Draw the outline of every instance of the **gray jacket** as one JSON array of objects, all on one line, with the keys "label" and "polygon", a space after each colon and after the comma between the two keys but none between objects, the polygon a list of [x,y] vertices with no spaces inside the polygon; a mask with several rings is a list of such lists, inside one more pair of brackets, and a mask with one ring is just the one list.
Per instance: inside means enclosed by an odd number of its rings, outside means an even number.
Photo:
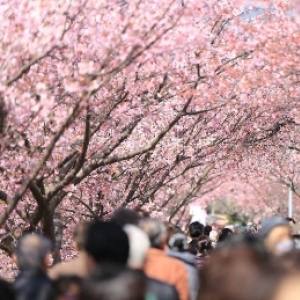
[{"label": "gray jacket", "polygon": [[198,294],[200,285],[199,280],[199,272],[196,266],[195,256],[192,254],[188,252],[180,252],[173,250],[168,250],[166,253],[171,257],[178,259],[183,262],[186,268],[188,275],[189,282],[190,296],[190,300],[197,300],[198,298]]}]

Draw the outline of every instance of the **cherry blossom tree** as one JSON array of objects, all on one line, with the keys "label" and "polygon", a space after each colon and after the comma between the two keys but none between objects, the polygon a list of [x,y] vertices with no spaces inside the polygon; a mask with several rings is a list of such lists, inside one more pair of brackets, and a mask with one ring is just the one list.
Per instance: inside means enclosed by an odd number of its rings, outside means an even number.
[{"label": "cherry blossom tree", "polygon": [[0,165],[0,197],[2,201],[0,219],[2,229],[0,247],[11,254],[14,241],[23,231],[40,229],[52,239],[54,259],[68,258],[73,252],[69,249],[72,227],[82,218],[107,218],[117,207],[126,206],[148,209],[153,215],[162,214],[171,220],[178,220],[184,214],[188,203],[206,194],[218,186],[218,180],[225,174],[238,175],[256,171],[276,163],[278,141],[297,135],[299,112],[299,82],[297,69],[299,50],[299,20],[287,12],[292,8],[283,1],[273,1],[273,9],[251,17],[241,1],[160,1],[156,0],[110,1],[81,0],[65,1],[37,1],[13,0],[0,4],[1,25],[0,64],[0,132],[1,136]]}]

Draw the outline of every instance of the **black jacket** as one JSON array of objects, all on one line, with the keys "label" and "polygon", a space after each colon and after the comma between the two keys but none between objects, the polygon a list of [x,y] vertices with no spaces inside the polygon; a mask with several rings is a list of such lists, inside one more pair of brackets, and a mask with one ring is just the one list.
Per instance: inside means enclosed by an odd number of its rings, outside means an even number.
[{"label": "black jacket", "polygon": [[42,300],[46,299],[47,295],[51,289],[51,280],[47,276],[45,272],[41,270],[28,270],[24,271],[21,271],[14,281],[13,285],[16,295],[16,300]]}]

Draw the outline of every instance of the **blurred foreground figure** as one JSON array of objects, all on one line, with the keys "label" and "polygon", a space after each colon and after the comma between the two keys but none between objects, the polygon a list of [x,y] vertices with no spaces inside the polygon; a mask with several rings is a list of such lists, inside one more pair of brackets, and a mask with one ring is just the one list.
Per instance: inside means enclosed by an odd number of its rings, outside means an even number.
[{"label": "blurred foreground figure", "polygon": [[74,260],[67,262],[58,263],[48,270],[48,276],[52,279],[56,279],[60,276],[70,276],[72,275],[82,277],[86,277],[88,274],[87,268],[86,255],[84,251],[83,252],[88,224],[89,223],[83,222],[76,227],[73,234],[73,244],[74,248],[78,251],[78,255]]},{"label": "blurred foreground figure", "polygon": [[150,243],[147,235],[139,228],[132,225],[128,224],[123,227],[128,236],[129,240],[130,247],[130,251],[129,258],[127,263],[128,267],[134,270],[138,271],[145,276],[147,283],[147,296],[154,296],[156,300],[178,300],[178,294],[174,286],[168,284],[150,277],[146,277],[143,271],[146,257],[148,251],[150,247]]},{"label": "blurred foreground figure", "polygon": [[87,254],[86,263],[87,261],[87,268],[90,275],[91,275],[95,272],[104,265],[111,264],[113,265],[126,266],[127,261],[129,256],[129,241],[127,236],[125,232],[120,225],[111,222],[95,221],[91,223],[87,230],[85,245],[85,250]]},{"label": "blurred foreground figure", "polygon": [[186,300],[190,297],[189,293],[189,289],[188,276],[185,267],[182,262],[174,258],[169,257],[164,251],[167,247],[167,231],[164,223],[158,220],[150,219],[145,219],[140,222],[140,227],[147,235],[150,241],[151,247],[148,252],[147,255],[144,268],[146,275],[152,278],[163,281],[170,284],[175,286],[181,300]]},{"label": "blurred foreground figure", "polygon": [[[107,264],[98,269],[93,275],[93,277],[86,279],[83,284],[81,294],[79,299],[82,300],[143,300],[148,299],[145,297],[146,293],[146,286],[147,286],[145,278],[141,273],[126,269],[121,266]],[[156,299],[154,298],[148,298],[151,299]]]},{"label": "blurred foreground figure", "polygon": [[278,277],[279,272],[275,271],[269,262],[268,255],[259,241],[251,237],[233,236],[224,241],[222,246],[212,252],[209,260],[205,262],[201,274],[201,284],[200,288],[199,299],[204,300],[264,300],[269,299],[278,281]]},{"label": "blurred foreground figure", "polygon": [[292,238],[291,230],[288,220],[278,217],[272,217],[266,219],[262,221],[261,227],[257,235],[264,241],[265,248],[271,253],[276,255],[280,255],[286,252],[291,251],[294,247],[294,242]]},{"label": "blurred foreground figure", "polygon": [[49,264],[50,260],[51,243],[50,240],[43,236],[38,234],[25,234],[19,241],[15,251],[16,261],[20,271],[19,274],[16,278],[13,286],[17,296],[17,300],[44,300],[51,289],[51,282],[46,273],[46,269]]},{"label": "blurred foreground figure", "polygon": [[300,299],[300,283],[299,285],[300,279],[300,251],[297,249],[283,255],[278,259],[277,257],[275,258],[276,262],[275,262],[281,269],[282,278],[277,287],[274,291],[272,300],[291,300]]},{"label": "blurred foreground figure", "polygon": [[300,283],[299,285],[300,279],[300,274],[299,272],[297,273],[292,273],[288,275],[283,277],[283,278],[278,285],[274,292],[274,294],[271,300],[299,300],[300,298]]}]

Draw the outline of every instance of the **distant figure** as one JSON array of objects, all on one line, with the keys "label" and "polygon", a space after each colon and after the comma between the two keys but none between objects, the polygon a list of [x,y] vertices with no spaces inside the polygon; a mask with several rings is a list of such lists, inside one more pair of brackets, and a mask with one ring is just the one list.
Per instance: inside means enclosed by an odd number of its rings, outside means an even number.
[{"label": "distant figure", "polygon": [[78,251],[78,255],[74,260],[67,262],[58,263],[48,270],[48,276],[52,279],[56,279],[61,276],[70,276],[72,275],[82,277],[86,277],[88,274],[86,259],[86,255],[84,251],[84,247],[86,232],[88,226],[88,222],[83,222],[76,227],[73,234],[73,244],[74,248]]},{"label": "distant figure", "polygon": [[146,274],[150,277],[163,281],[175,286],[179,294],[179,298],[182,300],[186,300],[190,298],[189,292],[189,288],[188,277],[184,264],[178,260],[174,258],[169,257],[164,251],[167,245],[167,231],[165,225],[161,221],[152,219],[145,219],[140,222],[140,228],[147,234],[150,241],[151,247],[148,252],[147,255],[144,269]]},{"label": "distant figure", "polygon": [[15,250],[16,261],[20,271],[14,282],[13,286],[17,296],[17,300],[44,300],[51,288],[51,282],[46,273],[46,269],[49,264],[50,260],[51,243],[49,239],[39,234],[25,234],[19,241]]},{"label": "distant figure", "polygon": [[199,271],[202,267],[204,263],[207,259],[209,251],[210,251],[213,249],[211,240],[210,239],[210,238],[205,235],[203,235],[199,237],[199,238],[197,246],[198,253],[196,256],[196,265]]},{"label": "distant figure", "polygon": [[203,231],[204,235],[209,236],[210,236],[210,234],[212,231],[212,226],[207,225],[206,227],[205,225],[204,232]]},{"label": "distant figure", "polygon": [[202,235],[204,234],[204,225],[196,221],[197,222],[192,222],[189,227],[189,232],[192,239],[192,240],[189,244],[189,248],[191,253],[195,255],[197,255],[198,252],[197,249],[198,238]]},{"label": "distant figure", "polygon": [[262,239],[267,250],[273,254],[278,255],[291,251],[294,247],[294,241],[292,240],[292,236],[291,229],[287,220],[283,218],[279,217],[273,217],[265,219],[261,224],[261,227],[257,235]]},{"label": "distant figure", "polygon": [[112,222],[116,223],[121,226],[123,226],[127,224],[130,224],[137,225],[140,219],[139,213],[135,211],[130,209],[124,208],[118,208],[113,214],[110,220]]},{"label": "distant figure", "polygon": [[223,228],[221,231],[221,232],[218,239],[218,243],[220,243],[227,239],[227,238],[233,234],[233,231],[231,229],[227,228]]}]

